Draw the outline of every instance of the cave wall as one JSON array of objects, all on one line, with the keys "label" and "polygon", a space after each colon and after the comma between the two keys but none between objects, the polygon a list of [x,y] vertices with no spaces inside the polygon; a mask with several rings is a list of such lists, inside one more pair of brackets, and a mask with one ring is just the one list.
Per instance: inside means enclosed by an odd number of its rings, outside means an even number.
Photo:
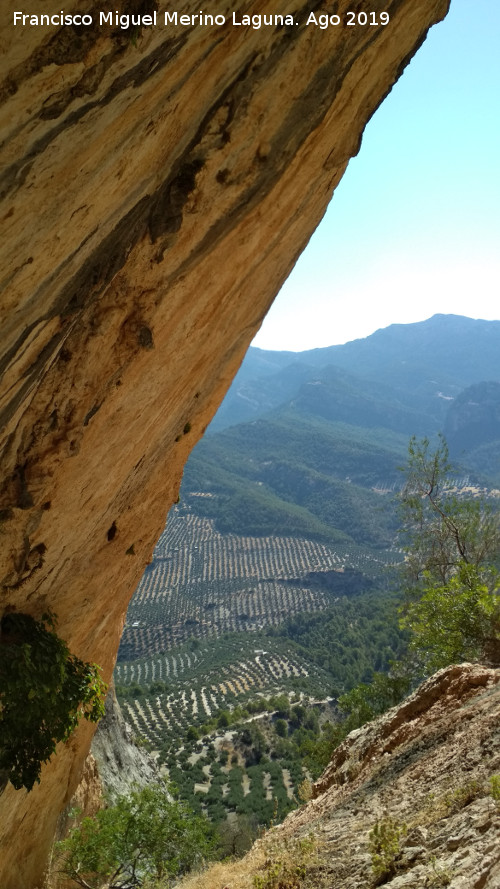
[{"label": "cave wall", "polygon": [[[209,12],[292,13],[298,23],[292,27],[161,27],[127,31],[108,26],[89,28],[12,26],[13,0],[5,0],[0,38],[1,219],[0,394],[0,540],[1,616],[8,607],[38,616],[49,607],[58,615],[58,630],[78,656],[101,664],[105,678],[111,676],[127,606],[178,491],[183,463],[214,413],[276,293],[319,222],[349,160],[359,149],[363,128],[433,24],[445,15],[449,0],[372,0],[369,9],[390,12],[389,26],[320,28],[305,24],[310,10],[322,8],[315,0],[261,0],[238,8],[235,0],[217,0]],[[5,889],[26,889],[40,882],[58,815],[76,787],[94,728],[85,723],[42,771],[42,782],[30,794],[7,787],[0,798],[0,885]],[[68,0],[64,12],[112,9],[148,11],[143,0],[98,5]],[[29,12],[59,11],[58,3],[34,0]],[[368,6],[342,0],[334,5],[339,13]],[[177,12],[198,12],[199,6],[181,0]]]}]

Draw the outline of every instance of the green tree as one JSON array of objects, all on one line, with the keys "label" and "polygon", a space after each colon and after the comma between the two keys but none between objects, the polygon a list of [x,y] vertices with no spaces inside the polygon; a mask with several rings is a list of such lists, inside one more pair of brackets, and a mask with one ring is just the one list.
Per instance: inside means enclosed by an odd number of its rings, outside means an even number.
[{"label": "green tree", "polygon": [[167,881],[186,873],[211,854],[214,844],[212,830],[207,820],[190,812],[183,803],[172,799],[165,784],[147,786],[117,798],[115,804],[98,812],[95,818],[87,818],[57,847],[60,858],[59,870],[84,889],[99,889],[105,882],[108,889],[137,889],[150,878]]},{"label": "green tree", "polygon": [[168,691],[168,687],[166,683],[160,680],[156,680],[149,686],[149,691],[151,695],[157,695],[166,693]]},{"label": "green tree", "polygon": [[258,823],[255,813],[248,815],[243,814],[235,815],[230,822],[225,818],[224,822],[218,826],[220,837],[219,841],[220,852],[224,858],[230,855],[236,857],[240,857],[251,848],[258,834]]},{"label": "green tree", "polygon": [[500,663],[500,611],[499,578],[495,571],[480,572],[476,566],[460,563],[456,573],[446,584],[438,586],[432,585],[425,588],[420,600],[409,604],[401,623],[413,633],[409,649],[417,654],[426,671],[432,672],[451,663],[481,658],[494,663]]},{"label": "green tree", "polygon": [[288,718],[290,715],[290,703],[289,698],[284,694],[271,697],[269,701],[269,705],[270,709],[275,710],[278,717],[284,718]]},{"label": "green tree", "polygon": [[349,732],[365,724],[384,712],[391,707],[397,705],[408,691],[410,686],[410,679],[401,664],[393,664],[390,674],[374,673],[370,684],[361,683],[339,698],[339,709],[345,718],[341,726],[342,737],[346,736]]},{"label": "green tree", "polygon": [[285,719],[280,718],[275,721],[275,730],[277,735],[282,738],[286,738],[288,734],[288,725]]},{"label": "green tree", "polygon": [[436,450],[431,450],[428,438],[418,442],[414,436],[410,441],[408,462],[405,468],[406,482],[400,497],[402,527],[400,532],[406,556],[402,571],[406,596],[402,609],[401,625],[412,632],[410,647],[425,670],[432,670],[460,660],[481,658],[496,663],[500,662],[500,613],[499,580],[494,565],[500,553],[500,533],[499,514],[485,498],[465,496],[457,492],[452,478],[447,446],[442,436]]},{"label": "green tree", "polygon": [[433,451],[427,438],[418,441],[414,435],[410,440],[407,465],[402,467],[406,480],[399,499],[401,524],[399,537],[406,555],[404,569],[405,585],[410,597],[416,598],[423,585],[428,586],[428,582],[446,584],[462,564],[474,566],[480,570],[495,562],[500,551],[500,529],[498,512],[484,498],[459,495],[452,475],[453,471],[444,437],[440,436],[438,445]]},{"label": "green tree", "polygon": [[217,724],[218,728],[225,728],[231,725],[231,716],[230,712],[226,710],[221,710],[217,719]]},{"label": "green tree", "polygon": [[261,761],[262,757],[268,750],[268,746],[265,738],[258,726],[253,723],[250,723],[240,731],[237,737],[239,742],[246,748],[244,753],[247,766],[257,764]]}]

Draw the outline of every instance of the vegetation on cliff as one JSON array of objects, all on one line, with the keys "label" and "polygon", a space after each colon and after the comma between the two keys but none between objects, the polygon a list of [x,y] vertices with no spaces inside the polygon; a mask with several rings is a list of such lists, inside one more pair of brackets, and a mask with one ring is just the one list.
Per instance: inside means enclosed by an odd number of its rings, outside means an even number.
[{"label": "vegetation on cliff", "polygon": [[405,468],[406,483],[400,496],[402,527],[400,532],[407,558],[400,570],[405,594],[402,623],[412,634],[410,649],[427,674],[441,667],[464,660],[480,660],[500,663],[500,615],[499,578],[496,566],[500,552],[500,524],[498,511],[484,497],[458,496],[451,477],[452,470],[445,439],[441,437],[438,447],[431,451],[428,439],[410,441],[408,462]]},{"label": "vegetation on cliff", "polygon": [[0,693],[0,783],[9,780],[16,789],[24,788],[31,790],[35,782],[39,782],[42,763],[47,762],[55,751],[58,742],[67,741],[82,717],[97,723],[104,713],[105,684],[101,681],[99,666],[83,661],[70,652],[66,643],[55,633],[56,621],[54,614],[45,613],[39,621],[29,615],[14,612],[5,614],[1,621],[0,656],[0,670],[2,678]]}]

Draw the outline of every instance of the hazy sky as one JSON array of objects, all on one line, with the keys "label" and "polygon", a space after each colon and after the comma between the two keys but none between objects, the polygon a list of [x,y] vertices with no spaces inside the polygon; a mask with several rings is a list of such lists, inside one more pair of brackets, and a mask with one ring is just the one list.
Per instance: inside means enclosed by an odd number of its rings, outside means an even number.
[{"label": "hazy sky", "polygon": [[439,311],[489,319],[500,319],[500,11],[499,0],[452,0],[450,13],[443,23],[437,25],[368,125],[359,155],[352,159],[323,220],[282,289],[253,344],[262,348],[297,350],[346,342],[392,323],[407,323],[422,320]]}]

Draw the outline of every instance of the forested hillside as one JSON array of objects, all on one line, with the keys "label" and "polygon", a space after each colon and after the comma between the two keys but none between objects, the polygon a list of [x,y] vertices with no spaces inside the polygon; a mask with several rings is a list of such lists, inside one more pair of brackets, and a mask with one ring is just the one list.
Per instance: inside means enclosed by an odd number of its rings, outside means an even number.
[{"label": "forested hillside", "polygon": [[[371,546],[390,546],[394,530],[394,518],[385,505],[386,496],[399,482],[397,467],[404,459],[407,437],[381,428],[371,430],[300,413],[292,405],[250,423],[242,424],[205,438],[196,449],[187,465],[181,494],[198,514],[214,518],[219,531],[240,534],[290,534],[335,542],[348,541]],[[191,496],[210,492],[212,497]]]}]

